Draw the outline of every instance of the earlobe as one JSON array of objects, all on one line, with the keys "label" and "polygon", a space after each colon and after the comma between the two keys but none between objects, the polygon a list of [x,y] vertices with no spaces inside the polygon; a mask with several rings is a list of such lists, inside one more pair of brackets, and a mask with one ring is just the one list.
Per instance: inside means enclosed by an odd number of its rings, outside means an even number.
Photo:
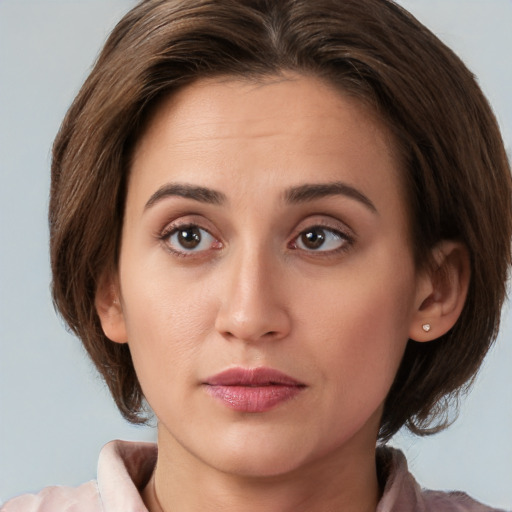
[{"label": "earlobe", "polygon": [[122,306],[120,299],[119,288],[116,282],[111,278],[102,278],[96,291],[95,302],[95,307],[101,323],[104,335],[112,341],[118,343],[127,343],[127,336],[124,316]]},{"label": "earlobe", "polygon": [[453,327],[461,314],[466,299],[470,278],[470,263],[469,254],[464,244],[453,241],[441,241],[433,250],[433,260],[436,264],[421,276],[416,299],[416,308],[414,312],[409,334],[410,339],[421,342],[430,341],[443,335]]}]

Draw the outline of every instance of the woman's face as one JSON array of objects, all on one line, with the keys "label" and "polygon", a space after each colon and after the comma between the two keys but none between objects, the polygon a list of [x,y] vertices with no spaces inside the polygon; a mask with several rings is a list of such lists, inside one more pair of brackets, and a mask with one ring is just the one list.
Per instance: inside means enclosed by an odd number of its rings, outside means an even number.
[{"label": "woman's face", "polygon": [[258,83],[233,79],[201,81],[180,91],[161,105],[135,149],[128,189],[117,284],[122,313],[107,333],[116,342],[128,342],[136,371],[146,397],[159,419],[159,442],[176,456],[228,472],[250,475],[279,475],[328,458],[374,448],[383,403],[401,360],[418,305],[421,280],[414,268],[399,166],[386,131],[362,105],[312,78],[292,76]]}]

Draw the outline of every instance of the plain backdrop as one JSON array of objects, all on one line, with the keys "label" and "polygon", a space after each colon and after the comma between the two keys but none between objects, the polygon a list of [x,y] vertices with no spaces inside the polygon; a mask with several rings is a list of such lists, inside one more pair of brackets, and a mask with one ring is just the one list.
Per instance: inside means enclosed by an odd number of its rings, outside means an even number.
[{"label": "plain backdrop", "polygon": [[[102,445],[113,438],[154,440],[155,428],[130,426],[120,417],[106,389],[87,360],[79,342],[68,334],[53,310],[49,292],[48,234],[46,216],[48,199],[50,146],[65,112],[87,74],[109,30],[134,1],[125,0],[0,0],[0,385],[0,502],[17,494],[54,484],[76,485],[95,477],[97,455]],[[423,486],[441,489],[462,489],[478,499],[496,507],[512,509],[512,343],[512,314],[506,309],[500,337],[479,375],[474,390],[462,404],[458,421],[445,433],[421,440],[401,433],[390,443],[405,449],[411,469]],[[400,1],[460,55],[476,75],[495,110],[510,155],[512,144],[512,0],[404,0]]]}]

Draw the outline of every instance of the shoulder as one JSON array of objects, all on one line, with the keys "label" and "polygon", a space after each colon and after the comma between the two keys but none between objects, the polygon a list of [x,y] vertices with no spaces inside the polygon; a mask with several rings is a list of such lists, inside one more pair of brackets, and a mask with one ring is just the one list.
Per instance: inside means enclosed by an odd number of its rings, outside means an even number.
[{"label": "shoulder", "polygon": [[377,462],[381,479],[385,483],[383,495],[376,512],[401,512],[405,510],[427,512],[505,512],[487,506],[473,499],[463,492],[445,492],[422,489],[409,471],[406,460],[402,452],[392,448],[380,447],[377,452]]},{"label": "shoulder", "polygon": [[91,481],[78,487],[55,486],[46,488],[36,494],[26,494],[12,499],[0,507],[0,512],[112,512],[147,511],[141,498],[140,493],[150,478],[157,460],[157,448],[155,444],[149,443],[138,443],[122,441],[113,441],[104,446],[100,454],[98,465],[97,480]]},{"label": "shoulder", "polygon": [[52,512],[56,511],[63,512],[99,512],[103,511],[97,485],[94,480],[77,487],[54,486],[45,488],[36,494],[27,494],[16,497],[7,502],[0,508],[0,512]]},{"label": "shoulder", "polygon": [[489,507],[475,500],[463,492],[444,492],[428,490],[424,490],[422,495],[425,505],[426,512],[500,512],[506,512],[493,508]]}]

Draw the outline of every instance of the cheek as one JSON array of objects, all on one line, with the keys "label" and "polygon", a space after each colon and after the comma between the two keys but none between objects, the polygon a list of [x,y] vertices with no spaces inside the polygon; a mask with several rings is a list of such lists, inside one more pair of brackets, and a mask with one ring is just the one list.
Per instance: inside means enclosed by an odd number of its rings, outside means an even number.
[{"label": "cheek", "polygon": [[373,255],[370,262],[363,258],[353,267],[343,269],[336,278],[323,281],[321,286],[317,281],[315,293],[299,293],[296,300],[300,301],[298,315],[311,355],[317,359],[319,368],[324,368],[327,378],[338,379],[341,386],[352,385],[367,389],[375,388],[386,394],[394,378],[407,343],[414,293],[414,269],[408,260],[397,264],[392,250],[381,254]]},{"label": "cheek", "polygon": [[143,386],[160,386],[183,381],[185,375],[190,380],[189,369],[201,351],[201,343],[210,331],[214,316],[214,306],[206,299],[207,291],[202,283],[192,279],[189,275],[178,272],[170,272],[168,265],[153,261],[143,267],[131,268],[129,262],[121,269],[123,308],[130,349],[139,380]]}]

